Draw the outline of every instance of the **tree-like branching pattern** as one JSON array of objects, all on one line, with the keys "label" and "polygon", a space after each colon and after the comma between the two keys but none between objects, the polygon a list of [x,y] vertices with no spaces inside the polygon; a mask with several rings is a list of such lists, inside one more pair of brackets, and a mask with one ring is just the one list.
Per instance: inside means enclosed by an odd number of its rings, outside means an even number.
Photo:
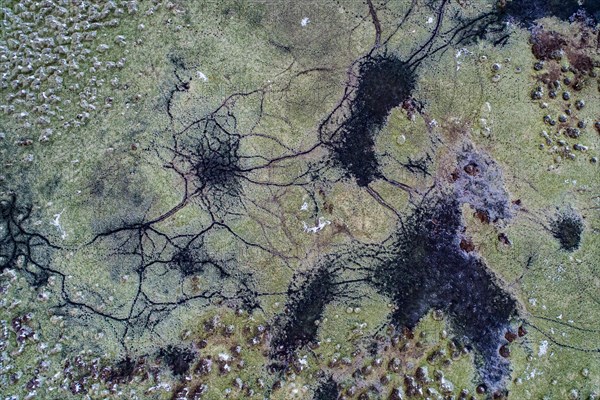
[{"label": "tree-like branching pattern", "polygon": [[33,224],[32,217],[34,211],[32,206],[20,204],[17,195],[13,194],[4,199],[0,199],[0,272],[9,269],[19,269],[23,271],[32,286],[37,287],[46,284],[50,275],[54,272],[48,265],[54,251],[60,248],[52,243],[48,238],[37,232]]},{"label": "tree-like branching pattern", "polygon": [[[176,72],[177,84],[168,94],[165,109],[171,127],[160,133],[150,152],[175,179],[179,198],[172,207],[159,211],[151,208],[141,217],[100,230],[78,250],[104,253],[103,263],[131,288],[129,297],[110,300],[102,290],[73,283],[66,272],[52,267],[52,256],[68,252],[35,230],[30,220],[34,208],[20,204],[16,195],[0,201],[0,269],[15,268],[22,270],[35,288],[46,283],[51,275],[57,277],[60,296],[53,312],[74,316],[78,323],[95,327],[101,321],[109,324],[123,347],[128,350],[127,338],[161,333],[173,313],[221,305],[260,311],[262,296],[286,295],[286,311],[273,319],[270,357],[276,367],[286,367],[296,350],[317,341],[320,320],[329,303],[360,299],[356,289],[364,285],[388,297],[396,306],[389,319],[398,328],[413,328],[430,309],[443,309],[457,338],[476,352],[481,379],[496,390],[502,388],[510,368],[500,352],[512,320],[520,318],[517,302],[465,240],[461,206],[469,203],[485,223],[509,220],[513,213],[497,166],[490,157],[467,145],[456,157],[456,168],[448,188],[437,182],[424,193],[385,175],[381,166],[382,155],[376,152],[376,140],[393,108],[402,106],[411,112],[423,112],[423,103],[412,98],[421,65],[453,47],[487,35],[497,35],[496,45],[504,42],[502,23],[513,8],[492,10],[467,20],[448,0],[427,2],[436,17],[424,42],[414,44],[409,54],[393,47],[394,38],[414,13],[414,1],[390,35],[384,38],[378,7],[369,0],[367,12],[375,30],[375,46],[348,67],[343,93],[336,106],[315,127],[315,141],[304,147],[290,145],[280,138],[263,133],[258,128],[266,115],[264,102],[287,91],[296,78],[328,71],[321,67],[283,73],[280,81],[253,90],[231,94],[209,113],[179,119],[173,105],[178,96],[187,93],[191,85]],[[264,292],[254,270],[242,264],[241,252],[256,252],[292,269],[304,264],[302,257],[277,250],[268,237],[269,227],[250,217],[250,210],[272,216],[277,213],[252,195],[276,190],[299,189],[310,193],[315,182],[330,184],[343,179],[350,180],[397,216],[397,230],[379,244],[365,244],[355,240],[318,257],[317,265],[298,271],[284,293]],[[583,228],[580,218],[563,215],[553,223],[552,232],[566,251],[578,248]],[[372,187],[377,180],[410,194],[410,208],[407,212],[393,208]],[[159,353],[177,375],[185,374],[195,354],[170,346]],[[432,176],[429,166],[437,155],[428,153],[400,164],[411,174],[424,178]],[[173,227],[176,215],[189,208],[199,220],[180,229]],[[316,391],[320,399],[338,396],[333,379]],[[236,223],[254,223],[263,235],[246,235]],[[133,363],[122,364],[122,375],[128,376]],[[174,62],[179,69],[185,68],[183,61]],[[264,146],[248,146],[256,141]]]}]

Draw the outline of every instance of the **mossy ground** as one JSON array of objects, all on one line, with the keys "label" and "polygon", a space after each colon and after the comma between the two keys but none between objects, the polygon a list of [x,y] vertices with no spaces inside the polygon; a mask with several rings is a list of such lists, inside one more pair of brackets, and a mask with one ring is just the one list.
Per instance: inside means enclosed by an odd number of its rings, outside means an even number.
[{"label": "mossy ground", "polygon": [[[327,374],[333,376],[346,391],[358,381],[351,373],[375,362],[367,344],[379,334],[387,341],[391,300],[362,285],[352,286],[354,300],[336,300],[327,305],[319,324],[318,347],[299,349],[297,358],[307,360],[296,374],[279,377],[269,372],[268,334],[253,346],[247,344],[284,309],[289,283],[297,272],[310,270],[325,256],[352,242],[379,244],[396,230],[395,214],[325,161],[330,155],[322,148],[282,163],[281,167],[254,171],[242,181],[242,205],[221,219],[231,230],[212,230],[206,240],[208,251],[220,256],[233,256],[260,296],[261,309],[236,315],[227,301],[212,303],[201,300],[188,303],[163,316],[155,331],[130,331],[130,337],[122,338],[122,325],[77,308],[61,308],[65,289],[71,298],[123,318],[138,290],[139,257],[120,253],[123,237],[110,236],[86,246],[98,233],[129,223],[155,219],[176,205],[185,196],[181,178],[163,166],[170,154],[173,135],[220,107],[229,95],[260,90],[229,103],[240,132],[264,135],[245,138],[240,147],[242,155],[275,158],[288,153],[284,146],[300,151],[310,148],[318,139],[318,125],[341,99],[350,64],[370,50],[375,34],[367,6],[359,2],[232,2],[141,2],[136,14],[120,17],[118,26],[100,28],[81,67],[84,77],[65,75],[65,88],[81,81],[81,89],[64,90],[62,109],[67,120],[80,112],[80,92],[93,75],[106,82],[95,90],[98,107],[80,127],[65,129],[62,120],[52,119],[49,125],[26,125],[12,113],[0,117],[1,195],[11,192],[36,208],[30,223],[59,247],[47,264],[65,275],[64,289],[59,279],[33,290],[17,268],[16,277],[4,272],[0,318],[9,326],[13,318],[32,312],[35,337],[26,341],[21,354],[13,331],[4,338],[0,383],[6,396],[28,394],[27,382],[38,374],[46,379],[37,392],[38,398],[80,398],[64,380],[65,360],[81,356],[110,366],[125,357],[147,356],[153,366],[158,350],[172,344],[193,348],[203,338],[209,345],[196,353],[215,358],[240,343],[245,366],[227,375],[218,374],[218,365],[209,377],[191,373],[193,386],[207,383],[206,398],[240,398],[248,395],[248,389],[235,389],[236,376],[248,384],[258,398],[308,398]],[[418,65],[416,87],[410,96],[424,108],[412,116],[408,109],[395,108],[377,137],[374,148],[385,176],[414,188],[416,198],[434,183],[448,180],[460,148],[467,142],[490,155],[500,165],[509,199],[519,204],[512,219],[484,225],[467,206],[462,209],[467,233],[486,264],[518,301],[527,335],[510,344],[511,377],[507,384],[510,399],[568,398],[574,389],[582,399],[600,391],[600,319],[598,265],[600,259],[599,214],[599,164],[589,162],[600,150],[600,136],[593,125],[600,114],[598,79],[590,77],[586,86],[573,96],[587,103],[577,116],[588,125],[577,142],[589,148],[571,160],[550,152],[540,132],[550,129],[542,117],[562,113],[564,102],[547,100],[547,109],[531,98],[539,77],[527,30],[512,24],[507,44],[498,47],[485,40],[451,46]],[[416,326],[407,351],[392,346],[380,354],[386,365],[393,356],[402,359],[401,373],[380,370],[362,380],[357,397],[384,374],[392,375],[387,389],[403,385],[403,373],[414,375],[419,365],[441,370],[459,394],[463,388],[474,394],[479,383],[473,353],[455,358],[449,366],[431,365],[426,357],[440,348],[446,349],[452,338],[444,319],[435,320],[430,313]],[[170,398],[183,384],[162,365],[159,378],[135,378],[112,391],[110,382],[90,379],[89,397]],[[420,5],[386,47],[401,59],[415,50],[431,32],[435,9]],[[170,218],[156,224],[156,229],[174,235],[194,234],[212,222],[201,200],[193,200]],[[149,268],[142,284],[155,301],[177,302],[193,284],[158,267]],[[552,234],[552,222],[558,212],[573,209],[581,215],[584,228],[579,248],[565,252]],[[408,214],[412,206],[409,193],[380,180],[371,186],[392,208]],[[391,33],[411,2],[389,2],[377,11],[385,37]],[[539,22],[546,28],[568,36],[584,29],[581,25],[548,17]],[[493,2],[475,1],[468,5],[450,4],[450,10],[470,17],[494,8]],[[93,55],[105,62],[127,57],[124,68],[90,73]],[[223,282],[211,275],[196,282],[205,289],[222,285],[227,293],[235,293],[237,280]],[[427,158],[427,174],[407,168],[406,163]],[[316,233],[305,232],[302,225],[317,226],[320,217],[332,223]],[[219,314],[218,329],[207,333],[204,322]],[[285,187],[287,183],[311,169],[302,185]],[[331,365],[331,360],[351,357],[351,364]],[[49,128],[54,130],[48,141],[37,139]],[[114,44],[116,35],[124,35],[127,45]],[[39,372],[38,363],[48,359],[49,369]],[[111,48],[101,54],[96,48],[106,42]],[[224,336],[223,329],[234,324],[234,333]],[[3,87],[0,92],[4,98],[15,90]],[[440,392],[441,381],[433,380],[430,386]],[[283,381],[281,389],[269,390],[277,380]],[[260,165],[261,158],[254,158],[247,165]],[[16,1],[2,5],[15,11]],[[14,30],[1,36],[6,44]],[[278,185],[260,185],[252,182],[274,182]],[[498,240],[502,232],[511,244]]]}]

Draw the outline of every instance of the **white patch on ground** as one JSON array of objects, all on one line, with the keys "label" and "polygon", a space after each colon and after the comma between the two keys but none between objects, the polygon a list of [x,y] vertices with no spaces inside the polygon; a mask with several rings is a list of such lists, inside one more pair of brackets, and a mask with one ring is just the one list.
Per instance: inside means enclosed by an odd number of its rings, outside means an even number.
[{"label": "white patch on ground", "polygon": [[488,120],[485,118],[480,118],[480,124],[482,128],[481,133],[483,136],[487,137],[489,136],[491,132],[491,128],[488,125]]},{"label": "white patch on ground", "polygon": [[535,378],[537,376],[542,376],[544,373],[540,371],[535,368],[532,369],[530,364],[528,364],[524,372],[524,376],[523,374],[525,380],[531,380]]},{"label": "white patch on ground", "polygon": [[301,23],[300,21],[301,26],[305,27],[306,26],[310,23],[310,19],[308,17],[304,17],[301,21]]},{"label": "white patch on ground", "polygon": [[427,24],[432,24],[434,22],[434,18],[431,16],[429,16],[427,20]]},{"label": "white patch on ground", "polygon": [[161,383],[158,384],[158,385],[150,387],[146,392],[149,393],[153,392],[157,390],[162,390],[166,392],[170,392],[171,390],[171,385],[165,382]]},{"label": "white patch on ground", "polygon": [[548,349],[548,341],[545,340],[541,342],[539,346],[538,356],[540,357],[546,354]]},{"label": "white patch on ground", "polygon": [[209,81],[208,80],[208,77],[203,73],[200,71],[196,71],[196,74],[198,78],[205,82]]},{"label": "white patch on ground", "polygon": [[298,363],[300,366],[300,370],[304,370],[303,369],[308,367],[308,362],[306,356],[305,357],[299,358],[297,359]]},{"label": "white patch on ground", "polygon": [[327,226],[331,224],[331,221],[326,220],[322,217],[319,217],[317,225],[313,227],[309,227],[304,221],[303,224],[304,232],[309,233],[316,233],[320,231]]},{"label": "white patch on ground", "polygon": [[67,237],[67,234],[63,227],[61,226],[60,221],[61,216],[64,212],[64,210],[57,214],[54,214],[54,220],[49,223],[54,226],[55,226],[58,230],[63,240]]},{"label": "white patch on ground", "polygon": [[532,379],[535,378],[537,371],[536,369],[533,369],[530,374],[528,378],[528,379]]},{"label": "white patch on ground", "polygon": [[532,306],[536,306],[537,300],[536,298],[531,298],[530,297],[529,302]]},{"label": "white patch on ground", "polygon": [[459,71],[460,67],[460,66],[462,63],[460,60],[460,58],[464,55],[468,55],[472,54],[468,49],[464,48],[457,50],[455,57],[456,59],[456,71]]},{"label": "white patch on ground", "polygon": [[308,203],[306,202],[304,202],[300,208],[301,211],[307,211],[308,209]]}]

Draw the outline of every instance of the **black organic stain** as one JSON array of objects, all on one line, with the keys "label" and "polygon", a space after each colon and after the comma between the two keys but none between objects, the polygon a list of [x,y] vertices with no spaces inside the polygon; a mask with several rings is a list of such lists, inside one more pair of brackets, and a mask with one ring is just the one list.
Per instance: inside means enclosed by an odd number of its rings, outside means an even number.
[{"label": "black organic stain", "polygon": [[107,379],[108,382],[119,383],[127,383],[132,381],[137,362],[128,357],[127,357],[117,363],[112,369]]},{"label": "black organic stain", "polygon": [[202,272],[203,268],[201,263],[196,262],[190,250],[185,248],[175,254],[172,260],[172,266],[177,269],[185,276],[189,276],[198,273]]},{"label": "black organic stain", "polygon": [[507,2],[505,7],[502,9],[502,13],[507,16],[517,20],[527,26],[533,25],[536,20],[546,17],[554,16],[562,20],[567,20],[582,9],[589,16],[597,20],[600,16],[600,2],[593,0],[584,1],[582,5],[578,0],[513,0]]},{"label": "black organic stain", "polygon": [[498,387],[508,373],[508,363],[498,355],[503,333],[516,313],[516,301],[498,285],[497,281],[480,258],[465,252],[460,248],[460,235],[463,228],[459,203],[456,199],[447,196],[437,199],[426,199],[405,222],[395,245],[395,255],[375,268],[372,280],[376,287],[392,298],[397,307],[391,319],[398,326],[414,327],[430,309],[443,309],[448,315],[450,323],[458,338],[463,338],[466,345],[472,346],[479,358],[481,376],[488,385]]},{"label": "black organic stain", "polygon": [[318,387],[314,394],[313,400],[337,400],[339,396],[339,391],[337,383],[330,377]]},{"label": "black organic stain", "polygon": [[568,251],[574,251],[579,247],[583,230],[583,223],[581,217],[573,210],[558,214],[556,218],[551,225],[551,230],[553,235],[559,242],[562,249]]},{"label": "black organic stain", "polygon": [[169,60],[176,68],[185,70],[186,66],[184,58],[182,55],[173,53],[168,56]]},{"label": "black organic stain", "polygon": [[[94,305],[70,300],[68,294],[63,291],[64,303],[61,307],[72,307],[85,310],[88,315],[111,320],[120,326],[123,333],[122,338],[130,332],[141,332],[145,329],[153,329],[159,324],[164,323],[164,316],[176,309],[194,303],[201,307],[213,303],[251,310],[261,308],[252,274],[243,271],[233,255],[213,252],[205,247],[205,239],[218,230],[228,231],[234,241],[239,241],[244,247],[266,252],[270,251],[267,247],[242,237],[228,225],[229,217],[238,218],[245,213],[242,180],[250,184],[268,186],[269,182],[255,182],[248,176],[252,171],[266,168],[278,160],[247,153],[240,148],[244,134],[237,130],[237,120],[234,112],[235,101],[255,94],[262,99],[263,92],[258,90],[251,93],[239,93],[231,96],[213,111],[185,124],[181,130],[167,129],[172,139],[166,144],[154,143],[157,154],[163,163],[163,167],[181,178],[182,193],[179,202],[158,215],[150,216],[149,212],[136,214],[126,207],[128,212],[115,223],[101,229],[85,246],[90,246],[104,241],[118,244],[120,255],[126,254],[136,266],[135,271],[140,282],[147,279],[146,269],[160,265],[165,269],[165,274],[173,272],[180,274],[179,287],[189,284],[190,294],[155,303],[144,291],[144,285],[140,285],[136,294],[127,305],[129,312],[126,317],[116,316],[109,312],[98,311]],[[211,221],[196,233],[171,235],[155,228],[156,224],[167,220],[187,206],[200,208]],[[222,289],[225,280],[235,282],[237,287],[236,293],[225,293]],[[199,286],[197,275],[203,275],[211,284]],[[97,187],[98,198],[106,197],[106,187]],[[264,164],[244,166],[249,160],[264,160]],[[164,294],[173,294],[170,287],[163,287]],[[182,86],[184,82],[175,70],[175,75]],[[164,349],[162,354],[169,359],[169,353]],[[285,154],[286,159],[296,155]],[[123,347],[128,346],[121,340]],[[172,121],[173,117],[167,109]],[[139,207],[131,209],[138,211]]]},{"label": "black organic stain", "polygon": [[33,267],[28,270],[31,274],[30,279],[30,283],[33,288],[37,289],[46,285],[47,285],[50,277],[50,273],[46,270],[42,268],[37,267]]},{"label": "black organic stain", "polygon": [[359,186],[366,186],[379,175],[379,164],[374,151],[375,137],[378,132],[384,125],[389,114],[393,108],[398,106],[409,96],[415,85],[415,77],[412,70],[404,62],[392,55],[379,55],[366,58],[360,66],[356,94],[350,105],[350,115],[342,125],[340,138],[332,144],[335,159],[350,176],[354,177]]},{"label": "black organic stain", "polygon": [[191,165],[191,171],[195,176],[199,187],[211,189],[221,193],[239,194],[239,185],[236,178],[239,170],[239,137],[228,130],[228,121],[219,121],[215,119],[207,121],[194,131],[198,134],[185,150],[182,149],[181,155],[187,158]]},{"label": "black organic stain", "polygon": [[380,55],[368,59],[360,66],[360,78],[357,96],[354,101],[359,113],[363,113],[371,120],[374,125],[379,126],[383,125],[390,111],[399,105],[407,98],[414,87],[415,81],[412,71],[404,62],[392,55]]},{"label": "black organic stain", "polygon": [[281,357],[292,353],[296,349],[314,341],[318,332],[316,321],[320,319],[326,306],[335,296],[333,289],[333,276],[327,268],[321,267],[311,273],[297,289],[293,288],[288,289],[289,295],[286,307],[286,314],[282,315],[275,321],[276,333],[272,343],[274,355]]},{"label": "black organic stain", "polygon": [[230,274],[227,270],[227,263],[222,263],[209,257],[201,246],[194,243],[192,243],[187,246],[177,250],[168,265],[173,269],[178,270],[182,276],[187,277],[204,273],[208,267],[216,270],[221,278],[225,278],[230,276]]},{"label": "black organic stain", "polygon": [[430,165],[432,162],[431,155],[427,154],[421,157],[413,159],[410,157],[408,157],[406,162],[401,165],[405,168],[411,173],[420,174],[424,177],[432,175],[429,171]]},{"label": "black organic stain", "polygon": [[32,222],[34,210],[32,206],[18,200],[16,195],[12,195],[6,198],[0,198],[0,273],[11,267],[22,271],[30,284],[35,288],[45,285],[50,277],[48,265],[52,257],[52,252],[58,248],[50,242],[48,238],[33,229]]},{"label": "black organic stain", "polygon": [[168,347],[160,350],[159,353],[159,357],[168,365],[175,376],[181,376],[185,374],[189,370],[191,362],[195,359],[195,354],[193,351],[183,348],[170,345]]}]

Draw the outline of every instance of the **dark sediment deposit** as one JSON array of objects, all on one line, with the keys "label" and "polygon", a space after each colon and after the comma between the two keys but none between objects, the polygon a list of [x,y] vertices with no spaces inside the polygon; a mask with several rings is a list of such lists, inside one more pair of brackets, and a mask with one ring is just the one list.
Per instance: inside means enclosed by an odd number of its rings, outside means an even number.
[{"label": "dark sediment deposit", "polygon": [[272,345],[276,356],[281,357],[292,353],[296,349],[314,341],[318,332],[318,325],[315,321],[320,320],[326,305],[334,299],[333,282],[334,278],[328,269],[322,267],[311,273],[296,289],[290,289],[289,299],[286,305],[286,313],[278,317],[275,323],[275,334]]},{"label": "dark sediment deposit", "polygon": [[571,210],[570,211],[558,214],[556,218],[551,225],[551,230],[554,237],[559,241],[561,249],[568,251],[574,251],[579,247],[583,230],[583,220],[575,211]]},{"label": "dark sediment deposit", "polygon": [[398,326],[414,327],[423,316],[431,309],[443,310],[447,314],[450,325],[459,340],[475,351],[481,378],[490,388],[500,389],[509,373],[509,364],[501,354],[502,345],[506,343],[503,335],[509,328],[511,320],[517,316],[517,304],[511,295],[502,288],[499,282],[475,251],[474,247],[464,245],[470,242],[463,237],[465,228],[462,218],[461,204],[470,204],[475,210],[476,215],[484,215],[486,223],[511,218],[510,206],[499,168],[490,157],[467,146],[457,157],[457,169],[452,174],[453,193],[444,195],[434,194],[427,195],[402,224],[387,261],[375,266],[372,277],[373,283],[379,290],[393,299],[396,309],[392,316],[392,322]]},{"label": "dark sediment deposit", "polygon": [[378,266],[374,271],[373,282],[376,287],[393,299],[397,309],[392,316],[392,322],[398,326],[414,327],[430,309],[440,309],[447,313],[450,325],[459,340],[475,351],[481,377],[490,387],[500,387],[509,372],[509,363],[499,355],[499,349],[504,342],[503,335],[510,325],[511,319],[517,315],[516,302],[500,285],[481,259],[462,250],[460,246],[460,237],[463,226],[461,217],[460,204],[456,199],[448,198],[434,201],[417,209],[407,220],[395,244],[395,254],[389,261]]},{"label": "dark sediment deposit", "polygon": [[359,186],[366,186],[379,175],[379,164],[374,149],[376,134],[382,129],[391,110],[407,99],[414,87],[415,79],[413,72],[406,63],[393,56],[376,56],[367,58],[359,67],[358,85],[355,95],[349,105],[350,114],[345,120],[340,128],[339,137],[331,143],[335,161],[346,171],[348,175],[354,177]]},{"label": "dark sediment deposit", "polygon": [[575,14],[582,11],[589,17],[598,21],[600,17],[600,3],[596,0],[587,0],[583,2],[576,0],[513,0],[507,2],[502,11],[505,15],[518,21],[527,26],[532,25],[535,20],[546,17],[554,16],[562,20],[568,20]]}]

